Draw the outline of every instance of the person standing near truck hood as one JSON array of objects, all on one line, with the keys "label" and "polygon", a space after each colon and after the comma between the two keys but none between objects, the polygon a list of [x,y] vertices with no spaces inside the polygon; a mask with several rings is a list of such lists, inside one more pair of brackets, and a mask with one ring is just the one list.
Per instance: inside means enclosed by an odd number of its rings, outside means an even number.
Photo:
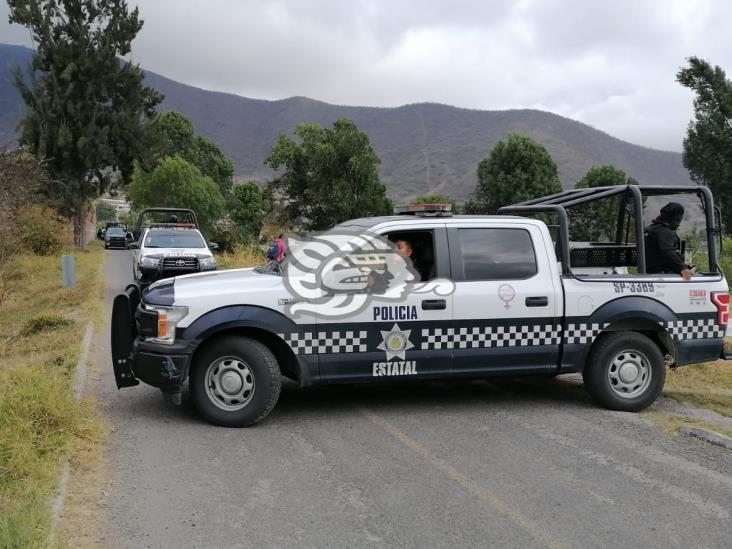
[{"label": "person standing near truck hood", "polygon": [[686,280],[691,280],[692,272],[684,261],[680,252],[680,240],[676,232],[683,218],[684,208],[680,203],[670,202],[661,209],[660,214],[645,230],[646,263],[648,273],[678,273]]}]

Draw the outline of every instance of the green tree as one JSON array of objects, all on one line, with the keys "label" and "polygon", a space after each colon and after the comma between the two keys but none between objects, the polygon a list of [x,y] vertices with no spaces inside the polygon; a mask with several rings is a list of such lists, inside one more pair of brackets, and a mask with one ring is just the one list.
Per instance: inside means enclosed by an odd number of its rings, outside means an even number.
[{"label": "green tree", "polygon": [[576,188],[593,188],[605,186],[613,186],[631,184],[638,184],[636,180],[629,176],[622,170],[612,165],[602,165],[598,166],[592,166],[585,175],[576,183]]},{"label": "green tree", "polygon": [[95,206],[96,216],[98,222],[116,221],[117,217],[117,211],[115,207],[108,203],[103,201],[98,201]]},{"label": "green tree", "polygon": [[451,204],[452,211],[455,215],[459,213],[459,206],[455,200],[448,195],[442,194],[432,194],[428,193],[428,194],[419,195],[410,200],[408,204],[423,204],[446,203]]},{"label": "green tree", "polygon": [[[615,241],[619,210],[622,205],[622,199],[618,197],[611,197],[572,208],[568,212],[570,219],[570,235],[572,240],[585,241]],[[623,170],[611,165],[592,166],[587,173],[576,183],[576,189],[623,185],[638,183],[635,179],[627,175]],[[634,236],[634,226],[631,222],[630,230]],[[628,214],[633,215],[629,209]]]},{"label": "green tree", "polygon": [[162,156],[179,156],[197,167],[203,174],[212,178],[219,186],[221,192],[226,196],[231,189],[234,168],[232,162],[225,156],[214,142],[208,138],[196,135],[191,122],[180,113],[172,111],[159,115],[156,119],[154,124],[155,128],[163,140],[163,151]]},{"label": "green tree", "polygon": [[500,207],[559,192],[562,190],[556,165],[545,148],[541,144],[527,136],[511,132],[505,139],[498,142],[488,155],[479,164],[477,172],[479,182],[471,198],[465,205],[465,213],[486,214],[494,214]]},{"label": "green tree", "polygon": [[151,172],[144,171],[139,165],[135,166],[131,184],[127,187],[127,194],[135,210],[147,207],[168,207],[189,208],[194,210],[203,229],[209,232],[214,222],[222,216],[225,202],[216,183],[209,177],[202,174],[198,168],[180,157],[166,157],[160,161],[157,167]]},{"label": "green tree", "polygon": [[263,225],[264,208],[263,191],[254,181],[248,181],[243,183],[239,183],[234,186],[232,192],[233,198],[232,202],[233,206],[230,212],[231,219],[236,223],[242,240],[249,241],[257,241]]},{"label": "green tree", "polygon": [[143,25],[137,9],[130,12],[124,0],[9,0],[10,22],[26,26],[30,31],[35,50],[27,76],[16,66],[15,81],[28,110],[19,123],[21,142],[43,161],[51,176],[43,190],[63,213],[74,217],[76,241],[80,249],[85,247],[85,222],[91,200],[99,195],[112,181],[109,175],[117,170],[125,177],[131,173],[133,159],[147,154],[149,143],[147,124],[162,96],[143,84],[144,73],[138,66],[119,59],[130,53],[131,43]]},{"label": "green tree", "polygon": [[315,124],[299,124],[295,130],[296,141],[285,135],[280,135],[265,163],[276,170],[284,166],[284,171],[279,178],[278,186],[286,197],[288,218],[302,226],[306,230],[323,230],[350,218],[391,213],[392,204],[385,196],[385,188],[379,179],[378,170],[379,158],[369,144],[368,136],[350,120],[340,119],[335,122],[332,129]]},{"label": "green tree", "polygon": [[683,142],[683,163],[696,183],[708,186],[714,194],[716,202],[721,206],[725,227],[732,227],[732,142],[732,82],[728,80],[723,69],[697,57],[690,57],[687,66],[679,70],[677,77],[678,82],[695,93],[694,106],[694,119],[689,123],[686,136]]}]

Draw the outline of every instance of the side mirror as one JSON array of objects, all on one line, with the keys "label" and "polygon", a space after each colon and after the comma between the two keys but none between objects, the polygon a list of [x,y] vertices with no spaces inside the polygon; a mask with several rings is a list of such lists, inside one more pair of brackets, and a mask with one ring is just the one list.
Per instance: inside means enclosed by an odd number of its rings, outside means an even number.
[{"label": "side mirror", "polygon": [[133,240],[134,237],[133,237],[132,233],[128,232],[126,234],[126,238],[130,240]]},{"label": "side mirror", "polygon": [[137,242],[130,242],[128,245],[128,249],[139,249],[139,243]]},{"label": "side mirror", "polygon": [[220,246],[216,243],[214,242],[210,242],[209,241],[208,246],[211,251],[216,251],[219,247]]}]

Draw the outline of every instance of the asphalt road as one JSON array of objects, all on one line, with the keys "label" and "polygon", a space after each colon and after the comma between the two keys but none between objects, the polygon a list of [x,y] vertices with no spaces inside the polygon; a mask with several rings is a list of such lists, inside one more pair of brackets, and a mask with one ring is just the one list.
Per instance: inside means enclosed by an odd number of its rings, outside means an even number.
[{"label": "asphalt road", "polygon": [[[502,379],[489,381],[329,387],[303,390],[286,383],[275,411],[262,424],[250,429],[228,429],[209,425],[196,416],[185,393],[182,407],[165,404],[158,390],[142,385],[117,392],[112,372],[107,331],[99,336],[106,362],[98,396],[114,427],[108,454],[113,486],[101,514],[100,545],[107,547],[556,547],[730,547],[732,543],[732,452],[681,436],[667,435],[642,416],[596,409],[574,380]],[[123,251],[109,251],[106,266],[108,303],[130,278],[130,255]]]}]

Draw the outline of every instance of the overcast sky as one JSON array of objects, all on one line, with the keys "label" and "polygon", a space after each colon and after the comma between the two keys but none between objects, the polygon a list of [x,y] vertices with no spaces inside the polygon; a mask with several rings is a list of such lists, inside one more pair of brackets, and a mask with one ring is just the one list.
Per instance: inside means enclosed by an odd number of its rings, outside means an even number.
[{"label": "overcast sky", "polygon": [[[675,73],[690,55],[703,57],[732,73],[732,8],[725,0],[617,0],[613,1],[531,0],[507,1],[475,0],[280,0],[130,0],[130,5],[139,5],[145,26],[134,43],[133,57],[142,67],[187,84],[257,98],[278,99],[299,95],[343,105],[391,106],[428,101],[479,109],[539,108],[582,121],[619,138],[645,146],[678,151],[692,113],[692,95],[675,82]],[[7,24],[7,5],[0,3],[0,42],[31,45],[26,29]]]}]

